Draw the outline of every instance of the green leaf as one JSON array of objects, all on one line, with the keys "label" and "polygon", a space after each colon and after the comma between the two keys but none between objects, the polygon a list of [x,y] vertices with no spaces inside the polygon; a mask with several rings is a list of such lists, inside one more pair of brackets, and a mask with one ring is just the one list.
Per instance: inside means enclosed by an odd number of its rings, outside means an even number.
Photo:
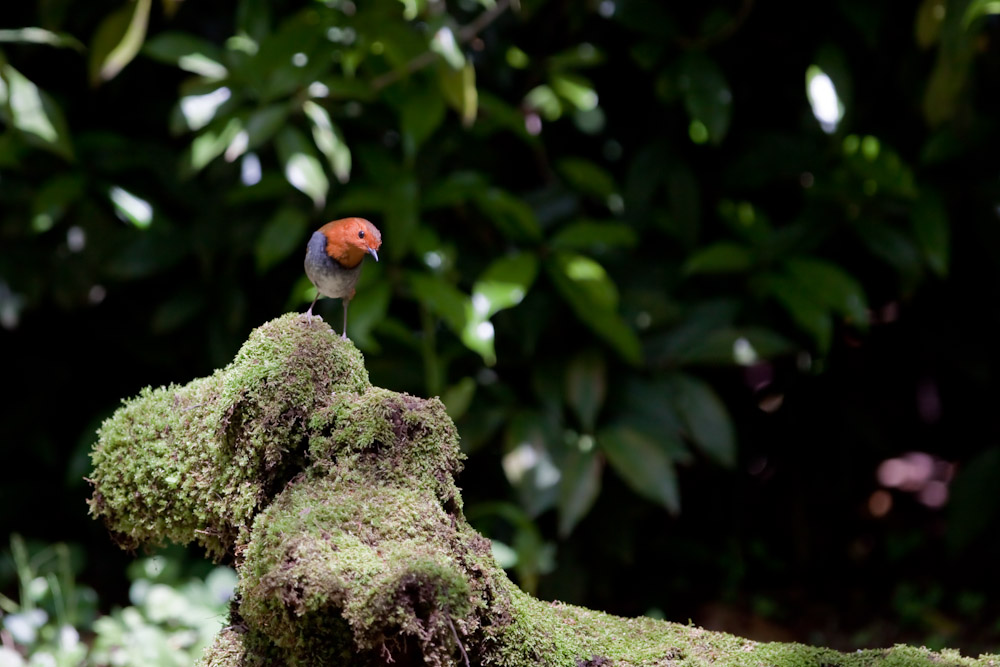
[{"label": "green leaf", "polygon": [[762,285],[785,309],[800,328],[812,336],[818,350],[822,353],[829,351],[832,341],[833,326],[829,310],[816,302],[810,292],[798,281],[782,275],[772,274],[767,276],[761,281]]},{"label": "green leaf", "polygon": [[228,110],[235,107],[239,103],[233,97],[230,89],[217,83],[194,82],[182,86],[182,93],[177,104],[171,112],[170,123],[170,131],[174,134],[181,134],[187,131],[196,131],[208,126],[213,120],[226,116]]},{"label": "green leaf", "polygon": [[657,440],[642,432],[626,426],[616,426],[602,430],[597,437],[598,445],[614,469],[634,491],[652,501],[662,505],[672,514],[677,515],[680,510],[680,499],[674,462]]},{"label": "green leaf", "polygon": [[574,189],[594,196],[603,203],[607,203],[609,197],[617,193],[619,189],[611,173],[589,160],[573,157],[567,157],[558,161],[556,167],[559,172]]},{"label": "green leaf", "polygon": [[533,516],[537,516],[555,505],[558,499],[561,474],[549,450],[549,444],[555,441],[559,433],[555,422],[536,412],[512,414],[505,435],[505,452],[502,462],[505,475],[516,491],[521,505]]},{"label": "green leaf", "polygon": [[329,181],[320,163],[304,135],[298,130],[292,127],[285,127],[276,137],[275,144],[279,159],[284,166],[284,176],[291,185],[311,198],[316,208],[323,208],[329,189]]},{"label": "green leaf", "polygon": [[1000,515],[1000,494],[996,493],[996,481],[1000,473],[1000,448],[993,444],[971,456],[959,470],[953,483],[948,504],[948,524],[947,541],[950,548],[955,552],[965,551],[977,544],[982,544],[982,539],[992,535]]},{"label": "green leaf", "polygon": [[302,245],[302,240],[305,235],[308,222],[307,216],[299,209],[289,206],[284,206],[277,211],[265,225],[258,237],[254,249],[254,253],[258,272],[263,273],[283,260]]},{"label": "green leaf", "polygon": [[732,327],[740,310],[740,302],[730,299],[718,299],[698,302],[685,313],[682,321],[673,325],[667,332],[653,337],[650,343],[650,356],[660,364],[668,366],[676,365],[688,351],[695,348],[716,329]]},{"label": "green leaf", "polygon": [[445,390],[441,397],[449,417],[453,420],[457,420],[465,414],[474,396],[476,389],[476,382],[474,378],[468,376],[461,379],[450,387]]},{"label": "green leaf", "polygon": [[169,31],[157,35],[146,42],[142,50],[145,55],[157,61],[176,66],[183,70],[214,80],[221,80],[229,74],[223,62],[223,51],[217,46],[189,33]]},{"label": "green leaf", "polygon": [[[326,31],[317,24],[319,17],[315,11],[304,8],[294,12],[275,16],[266,26],[266,32],[257,38],[258,47],[252,54],[250,65],[257,72],[249,73],[264,84],[261,93],[264,98],[284,96],[330,71],[328,64],[319,64],[316,59],[331,54],[336,47],[326,37]],[[305,57],[294,58],[297,53]]]},{"label": "green leaf", "polygon": [[895,227],[880,221],[870,219],[861,221],[854,227],[866,248],[875,256],[881,259],[899,273],[906,290],[912,289],[919,281],[923,272],[924,258],[911,237]]},{"label": "green leaf", "polygon": [[182,172],[187,176],[198,172],[223,153],[231,146],[243,129],[243,125],[239,118],[230,118],[224,122],[220,120],[213,123],[195,138],[186,153],[182,165]]},{"label": "green leaf", "polygon": [[443,122],[445,115],[445,104],[441,95],[435,90],[429,87],[423,86],[417,88],[408,96],[404,99],[400,110],[401,118],[400,126],[404,150],[407,157],[412,160],[423,144]]},{"label": "green leaf", "polygon": [[272,30],[273,24],[270,12],[271,4],[270,0],[239,0],[235,13],[236,34],[245,34],[251,39],[259,42]]},{"label": "green leaf", "polygon": [[85,50],[84,44],[68,33],[55,32],[39,27],[24,27],[17,29],[8,29],[0,30],[0,43],[25,43],[42,44],[57,47],[68,47],[78,51]]},{"label": "green leaf", "polygon": [[536,278],[538,270],[538,260],[535,254],[524,252],[499,258],[493,261],[481,275],[473,286],[472,295],[476,312],[484,317],[490,317],[500,310],[515,306],[522,301]]},{"label": "green leaf", "polygon": [[829,308],[834,312],[846,318],[856,327],[865,328],[868,322],[868,311],[867,300],[863,289],[857,280],[836,264],[815,258],[793,258],[786,261],[789,276],[799,283],[800,287],[812,296],[814,301]]},{"label": "green leaf", "polygon": [[460,333],[460,337],[464,345],[481,356],[486,366],[493,366],[496,362],[495,343],[495,330],[490,320],[477,318],[470,300],[465,303],[465,325]]},{"label": "green leaf", "polygon": [[671,399],[684,424],[688,436],[701,451],[718,463],[731,469],[736,464],[736,445],[733,425],[728,411],[722,401],[707,383],[692,376],[678,373],[671,376],[670,381],[672,388]]},{"label": "green leaf", "polygon": [[922,0],[917,11],[914,29],[916,44],[922,49],[927,49],[934,45],[939,39],[943,25],[942,17],[938,12],[945,7],[944,0]]},{"label": "green leaf", "polygon": [[341,76],[327,76],[319,80],[327,89],[327,97],[336,100],[355,100],[361,102],[368,102],[378,97],[368,82],[360,79]]},{"label": "green leaf", "polygon": [[334,125],[330,116],[326,109],[312,101],[305,101],[303,105],[303,111],[312,123],[312,136],[317,147],[326,157],[335,176],[340,183],[345,183],[349,182],[352,165],[352,158],[351,153],[338,127]]},{"label": "green leaf", "polygon": [[[243,129],[246,134],[245,151],[251,151],[265,144],[286,124],[290,110],[288,104],[278,103],[254,110],[247,118]],[[235,159],[226,154],[227,159]]]},{"label": "green leaf", "polygon": [[442,319],[456,334],[461,335],[466,323],[466,305],[469,298],[457,288],[440,277],[435,275],[419,272],[409,272],[407,276],[407,282],[416,300]]},{"label": "green leaf", "polygon": [[553,249],[574,250],[587,250],[597,253],[613,248],[632,248],[638,243],[638,236],[632,227],[624,222],[606,222],[582,220],[567,224],[558,231],[550,240],[550,244]]},{"label": "green leaf", "polygon": [[542,84],[529,91],[525,96],[522,106],[538,111],[544,119],[551,122],[557,120],[562,114],[563,107],[558,97],[554,91],[549,85]]},{"label": "green leaf", "polygon": [[977,19],[988,16],[1000,14],[1000,1],[994,0],[972,0],[966,8],[962,20],[963,28],[968,29]]},{"label": "green leaf", "polygon": [[596,351],[591,349],[573,358],[566,367],[565,390],[566,402],[576,415],[585,432],[593,432],[599,412],[604,403],[607,390],[607,370],[604,357]]},{"label": "green leaf", "polygon": [[430,43],[430,50],[440,55],[445,62],[454,70],[460,70],[466,65],[466,59],[451,29],[447,26],[442,26],[434,35]]},{"label": "green leaf", "polygon": [[589,439],[591,446],[584,450],[578,445],[573,445],[570,452],[560,463],[561,476],[557,503],[558,515],[558,530],[560,537],[568,537],[579,522],[589,512],[600,493],[601,485],[602,461],[593,445],[593,440]]},{"label": "green leaf", "polygon": [[457,206],[484,195],[487,189],[487,182],[483,174],[477,171],[456,171],[450,173],[446,176],[437,178],[426,186],[422,196],[421,204],[424,209],[430,210]]},{"label": "green leaf", "polygon": [[603,311],[613,311],[618,308],[619,294],[616,286],[602,265],[595,260],[582,254],[567,252],[562,252],[554,255],[554,262],[560,270],[560,274],[572,285],[577,295],[586,300],[589,305]]},{"label": "green leaf", "polygon": [[138,53],[145,38],[151,5],[151,0],[131,0],[102,19],[93,37],[90,50],[89,73],[91,86],[96,86],[115,77]]},{"label": "green leaf", "polygon": [[81,173],[73,172],[54,176],[45,182],[35,195],[33,203],[31,224],[32,230],[37,233],[43,233],[51,228],[62,219],[69,209],[84,193],[84,177]]},{"label": "green leaf", "polygon": [[774,230],[767,216],[760,208],[754,206],[750,201],[741,201],[737,202],[730,199],[722,199],[717,208],[718,214],[731,230],[753,246],[766,245],[772,238]]},{"label": "green leaf", "polygon": [[948,275],[950,256],[950,231],[948,214],[940,195],[924,189],[911,209],[911,221],[917,243],[929,267],[939,276],[944,277]]},{"label": "green leaf", "polygon": [[448,105],[458,113],[465,127],[470,127],[476,119],[478,114],[479,100],[478,90],[476,86],[476,75],[474,65],[468,61],[461,69],[457,70],[442,66],[438,68],[438,85]]},{"label": "green leaf", "polygon": [[537,258],[533,254],[523,253],[497,259],[493,262],[474,284],[471,296],[466,304],[465,325],[461,334],[462,341],[466,346],[480,354],[488,365],[495,363],[494,340],[494,328],[489,318],[500,310],[512,307],[521,302],[536,277],[538,268]]},{"label": "green leaf", "polygon": [[558,251],[546,264],[546,268],[557,289],[581,320],[606,341],[629,363],[638,363],[641,357],[640,344],[637,336],[617,311],[618,290],[602,266],[591,258],[567,251]]},{"label": "green leaf", "polygon": [[742,245],[729,242],[719,242],[700,249],[685,262],[683,270],[687,275],[702,274],[736,273],[748,270],[753,264],[753,256],[750,249]]},{"label": "green leaf", "polygon": [[597,108],[599,100],[598,95],[590,81],[580,76],[562,73],[552,75],[551,83],[553,91],[568,102],[576,109],[580,111],[591,111]]},{"label": "green leaf", "polygon": [[689,449],[682,437],[684,424],[671,399],[673,389],[669,381],[661,377],[654,380],[627,378],[615,398],[615,402],[621,407],[616,420],[616,425],[640,432],[655,440],[663,451],[677,464],[684,465],[690,463],[692,458]]},{"label": "green leaf", "polygon": [[792,342],[783,336],[769,329],[758,327],[724,327],[712,331],[691,342],[677,352],[676,363],[683,365],[690,364],[751,365],[761,360],[774,359],[778,356],[792,352],[795,348]]},{"label": "green leaf", "polygon": [[73,151],[67,126],[61,110],[51,97],[13,67],[5,63],[0,66],[0,103],[9,107],[11,124],[23,134],[26,140],[69,160],[73,159]]},{"label": "green leaf", "polygon": [[922,105],[925,122],[933,129],[937,128],[953,118],[960,107],[962,94],[968,84],[969,72],[973,59],[971,48],[972,41],[968,40],[966,45],[959,42],[958,48],[938,49],[936,62],[925,85]]},{"label": "green leaf", "polygon": [[513,105],[484,89],[478,92],[478,103],[483,112],[477,119],[478,124],[483,132],[497,132],[504,131],[509,132],[516,138],[528,146],[539,146],[541,142],[538,136],[530,134],[526,127],[523,107]]},{"label": "green leaf", "polygon": [[154,219],[154,210],[152,205],[146,200],[118,186],[112,186],[109,190],[109,197],[115,209],[116,215],[121,219],[139,229],[146,229],[150,227]]},{"label": "green leaf", "polygon": [[679,71],[677,84],[683,94],[685,106],[692,120],[701,122],[707,128],[709,140],[714,144],[720,144],[729,129],[732,110],[732,94],[723,72],[714,61],[701,51],[688,51],[681,58],[678,64]]},{"label": "green leaf", "polygon": [[530,206],[506,191],[496,187],[492,187],[476,196],[476,202],[480,210],[495,223],[502,234],[512,241],[536,241],[541,240],[542,234],[538,221]]},{"label": "green leaf", "polygon": [[[592,67],[605,62],[605,56],[600,50],[590,43],[581,43],[548,57],[549,66],[554,70],[570,69]],[[527,65],[527,56],[521,51],[521,55],[525,60],[523,64]],[[508,63],[511,55],[508,51]]]}]

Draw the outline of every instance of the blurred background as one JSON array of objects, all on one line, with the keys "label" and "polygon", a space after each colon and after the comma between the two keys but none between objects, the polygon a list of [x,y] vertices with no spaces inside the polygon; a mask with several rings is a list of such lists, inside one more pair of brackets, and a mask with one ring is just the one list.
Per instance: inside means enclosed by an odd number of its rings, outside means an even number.
[{"label": "blurred background", "polygon": [[[444,399],[469,458],[460,480],[468,515],[518,584],[533,594],[626,615],[649,615],[768,640],[795,640],[847,650],[903,642],[996,652],[1000,643],[1000,517],[997,324],[1000,293],[999,4],[983,0],[663,3],[658,0],[334,0],[320,1],[41,0],[6,5],[0,18],[0,344],[2,363],[0,527],[2,643],[25,654],[66,646],[102,665],[98,649],[137,627],[160,628],[168,654],[180,622],[149,597],[151,589],[183,606],[227,585],[195,550],[133,562],[86,513],[88,452],[101,421],[144,386],[187,382],[228,363],[253,328],[289,310],[304,311],[314,294],[301,266],[311,231],[337,216],[366,216],[383,231],[381,262],[366,262],[348,328],[378,386]],[[340,329],[340,302],[322,299],[317,311]]]}]

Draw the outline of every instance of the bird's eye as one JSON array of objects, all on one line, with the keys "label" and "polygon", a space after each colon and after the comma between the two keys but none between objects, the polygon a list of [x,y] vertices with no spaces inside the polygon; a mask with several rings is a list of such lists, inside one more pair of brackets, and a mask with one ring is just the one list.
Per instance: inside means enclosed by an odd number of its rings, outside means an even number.
[{"label": "bird's eye", "polygon": [[358,237],[362,239],[365,237],[365,232],[362,230],[358,232]]}]

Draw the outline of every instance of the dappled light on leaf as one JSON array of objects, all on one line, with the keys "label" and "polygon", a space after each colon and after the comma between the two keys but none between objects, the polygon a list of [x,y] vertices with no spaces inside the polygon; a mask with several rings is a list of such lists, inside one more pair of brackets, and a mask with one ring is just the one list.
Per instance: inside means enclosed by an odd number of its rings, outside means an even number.
[{"label": "dappled light on leaf", "polygon": [[746,338],[740,335],[733,343],[733,359],[736,364],[743,366],[748,366],[756,363],[759,357],[757,352],[750,341]]},{"label": "dappled light on leaf", "polygon": [[458,70],[464,67],[466,61],[464,56],[455,39],[454,33],[446,25],[437,31],[431,41],[431,47],[433,51],[439,54],[452,69]]},{"label": "dappled light on leaf", "polygon": [[248,153],[242,156],[240,163],[240,181],[245,186],[251,186],[259,183],[262,177],[262,172],[260,160],[256,153]]},{"label": "dappled light on leaf", "polygon": [[312,134],[316,145],[327,159],[334,174],[340,183],[345,183],[349,180],[352,164],[352,157],[340,131],[333,123],[328,112],[321,106],[311,101],[305,101],[303,105],[303,110],[309,118],[312,124]]},{"label": "dappled light on leaf", "polygon": [[298,131],[290,127],[286,127],[276,136],[276,145],[279,156],[284,165],[284,173],[286,178],[291,185],[310,197],[317,209],[324,205],[329,189],[329,181],[319,161],[313,153],[310,145]]},{"label": "dappled light on leaf", "polygon": [[233,143],[244,129],[240,120],[236,118],[230,118],[228,122],[221,126],[214,125],[206,129],[193,140],[188,153],[189,157],[185,168],[191,172],[200,171],[216,158],[223,154]]},{"label": "dappled light on leaf", "polygon": [[806,83],[807,95],[814,115],[824,132],[830,134],[835,132],[844,115],[844,106],[837,94],[833,81],[825,72],[816,65],[810,65],[806,72]]},{"label": "dappled light on leaf", "polygon": [[196,131],[201,129],[208,125],[212,120],[221,105],[231,98],[231,90],[224,86],[216,89],[212,92],[182,97],[179,103],[180,109],[188,129]]},{"label": "dappled light on leaf", "polygon": [[[9,107],[10,123],[26,136],[29,140],[65,158],[73,158],[73,152],[64,118],[60,109],[50,97],[20,72],[4,62],[0,53],[0,105]],[[0,110],[0,120],[4,120],[4,110]]]},{"label": "dappled light on leaf", "polygon": [[143,53],[161,62],[173,64],[181,69],[211,80],[220,80],[228,76],[228,69],[222,64],[223,54],[220,48],[209,42],[185,33],[175,32],[165,32],[147,40],[143,48]]},{"label": "dappled light on leaf", "polygon": [[91,44],[89,69],[91,85],[96,86],[115,77],[138,54],[146,35],[152,0],[135,0],[126,3],[105,17],[98,27]]},{"label": "dappled light on leaf", "polygon": [[109,192],[109,196],[119,218],[140,229],[147,229],[153,221],[153,209],[150,203],[120,187],[114,185]]}]

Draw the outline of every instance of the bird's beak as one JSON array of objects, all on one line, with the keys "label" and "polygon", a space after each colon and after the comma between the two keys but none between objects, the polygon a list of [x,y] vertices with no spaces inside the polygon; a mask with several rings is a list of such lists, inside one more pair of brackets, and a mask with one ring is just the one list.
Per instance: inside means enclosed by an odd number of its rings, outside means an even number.
[{"label": "bird's beak", "polygon": [[376,249],[368,247],[368,253],[372,255],[374,257],[375,261],[378,261],[378,255]]}]

